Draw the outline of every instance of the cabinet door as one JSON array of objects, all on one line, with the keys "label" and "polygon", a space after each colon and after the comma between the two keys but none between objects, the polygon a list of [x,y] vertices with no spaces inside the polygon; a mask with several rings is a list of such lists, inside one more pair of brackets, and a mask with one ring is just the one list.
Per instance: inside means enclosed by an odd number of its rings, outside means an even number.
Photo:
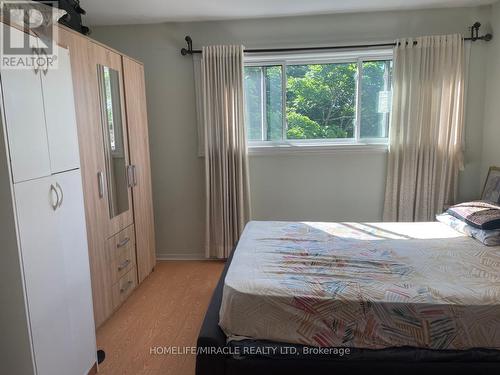
[{"label": "cabinet door", "polygon": [[[12,170],[14,182],[18,182],[50,175],[50,161],[45,122],[40,73],[33,69],[7,69],[1,68],[1,77],[4,108],[10,153]],[[11,39],[23,40],[25,34],[11,26],[10,31]],[[32,37],[32,43],[36,44],[37,40]]]},{"label": "cabinet door", "polygon": [[95,343],[88,261],[83,213],[81,180],[78,171],[73,171],[66,174],[23,182],[15,185],[15,194],[20,240],[34,354],[38,375],[85,374],[95,362]]},{"label": "cabinet door", "polygon": [[91,58],[93,65],[93,69],[98,79],[95,91],[100,98],[101,122],[104,144],[104,151],[106,168],[105,191],[104,197],[107,201],[108,209],[106,213],[107,223],[107,237],[109,238],[133,223],[132,198],[128,169],[129,161],[127,124],[123,91],[122,59],[120,55],[95,43],[91,43]]},{"label": "cabinet door", "polygon": [[[80,144],[80,159],[84,193],[91,272],[95,323],[98,327],[113,311],[111,288],[111,278],[108,270],[109,264],[106,248],[108,214],[107,202],[103,193],[98,175],[105,172],[102,131],[100,123],[99,97],[97,90],[97,70],[90,56],[90,41],[75,32],[60,28],[58,34],[60,44],[70,50],[70,54],[77,119],[78,136]],[[100,180],[104,183],[104,179]]]},{"label": "cabinet door", "polygon": [[15,185],[15,193],[22,257],[30,320],[31,332],[36,365],[38,374],[71,374],[71,347],[68,343],[68,335],[71,325],[69,313],[69,301],[66,291],[66,262],[64,249],[59,246],[56,211],[52,207],[57,201],[55,187],[52,177],[23,182]]},{"label": "cabinet door", "polygon": [[96,361],[96,343],[89,261],[81,175],[79,169],[55,175],[53,180],[60,194],[60,205],[56,212],[57,246],[63,253],[65,276],[65,291],[70,325],[69,330],[66,334],[66,343],[72,350],[72,374],[86,374]]},{"label": "cabinet door", "polygon": [[156,262],[152,190],[151,181],[149,143],[144,74],[143,65],[124,57],[123,61],[125,94],[129,140],[130,161],[133,166],[134,181],[132,190],[133,194],[134,218],[136,233],[136,242],[138,277],[141,283],[154,267]]},{"label": "cabinet door", "polygon": [[52,69],[41,75],[47,133],[49,147],[51,171],[53,174],[77,168],[79,168],[79,152],[73,86],[69,50],[64,48],[58,47],[58,65],[56,69]]}]

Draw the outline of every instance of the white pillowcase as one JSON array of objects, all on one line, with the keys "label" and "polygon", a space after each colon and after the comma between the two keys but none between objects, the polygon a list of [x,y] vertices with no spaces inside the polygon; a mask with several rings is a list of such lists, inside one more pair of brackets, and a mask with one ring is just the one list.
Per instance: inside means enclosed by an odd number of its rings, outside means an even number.
[{"label": "white pillowcase", "polygon": [[457,218],[446,213],[440,215],[436,215],[436,219],[440,222],[445,224],[451,227],[457,231],[461,233],[476,239],[482,243],[487,246],[500,246],[500,230],[484,230],[470,226],[465,222]]}]

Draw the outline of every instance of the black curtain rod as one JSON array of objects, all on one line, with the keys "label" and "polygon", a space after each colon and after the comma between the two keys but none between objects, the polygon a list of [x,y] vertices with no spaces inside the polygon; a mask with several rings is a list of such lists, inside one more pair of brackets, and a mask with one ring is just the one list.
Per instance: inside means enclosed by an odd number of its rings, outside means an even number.
[{"label": "black curtain rod", "polygon": [[[332,50],[339,49],[369,48],[380,47],[393,47],[398,44],[394,42],[392,43],[382,43],[354,45],[331,46],[301,47],[279,48],[246,49],[243,51],[247,53],[282,52],[307,51]],[[470,28],[472,36],[464,38],[465,41],[471,41],[473,42],[481,40],[488,42],[492,40],[493,35],[489,33],[481,36],[479,36],[479,30],[481,25],[478,21],[472,26]],[[192,44],[192,38],[186,35],[185,39],[188,48],[182,48],[180,53],[184,56],[202,53],[202,50],[194,50]],[[413,44],[417,44],[416,40]]]}]

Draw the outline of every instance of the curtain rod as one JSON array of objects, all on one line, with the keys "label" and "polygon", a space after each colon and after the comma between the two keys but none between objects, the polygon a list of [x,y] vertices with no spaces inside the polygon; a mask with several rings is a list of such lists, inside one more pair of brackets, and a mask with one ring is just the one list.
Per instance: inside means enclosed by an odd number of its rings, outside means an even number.
[{"label": "curtain rod", "polygon": [[[354,45],[331,46],[301,47],[277,48],[247,49],[243,50],[246,53],[281,52],[306,51],[332,50],[339,49],[367,48],[382,47],[393,47],[398,44],[394,42],[392,43],[382,43]],[[470,37],[463,38],[466,41],[471,41],[473,42],[481,40],[488,42],[492,40],[493,36],[490,32],[479,37],[479,30],[481,26],[481,23],[477,22],[470,27],[471,33]],[[202,50],[193,50],[192,38],[186,35],[185,39],[188,48],[182,48],[180,53],[184,56],[202,53]],[[417,42],[413,43],[417,45]]]}]

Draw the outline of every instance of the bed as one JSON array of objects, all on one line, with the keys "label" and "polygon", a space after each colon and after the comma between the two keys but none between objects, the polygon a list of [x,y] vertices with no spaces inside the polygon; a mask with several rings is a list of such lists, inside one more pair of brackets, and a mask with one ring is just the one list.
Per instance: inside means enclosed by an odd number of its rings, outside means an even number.
[{"label": "bed", "polygon": [[[329,373],[334,368],[339,371],[347,371],[403,369],[408,373],[444,369],[462,373],[472,370],[490,372],[500,369],[500,264],[500,247],[487,247],[441,223],[358,223],[263,222],[249,222],[215,293],[199,337],[199,347],[219,347],[229,349],[218,353],[197,355],[197,374],[296,373],[313,370],[317,373]],[[331,351],[314,351],[313,348],[351,348],[347,357]],[[283,352],[282,347],[296,349]]]}]

